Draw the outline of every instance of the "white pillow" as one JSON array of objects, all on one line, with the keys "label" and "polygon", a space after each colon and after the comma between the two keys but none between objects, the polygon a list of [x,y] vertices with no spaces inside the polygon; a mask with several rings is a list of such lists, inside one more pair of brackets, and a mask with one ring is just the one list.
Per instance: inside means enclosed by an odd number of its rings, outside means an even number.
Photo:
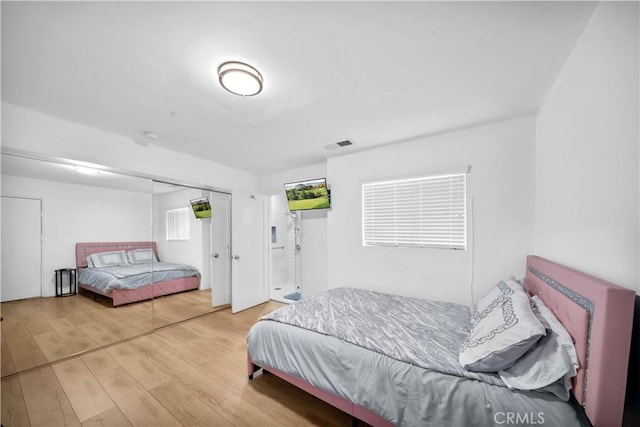
[{"label": "white pillow", "polygon": [[459,352],[459,362],[466,369],[478,372],[495,372],[506,369],[512,365],[536,343],[545,333],[545,328],[532,311],[529,296],[519,283],[509,277],[502,280],[483,297],[475,307],[472,317],[472,327]]},{"label": "white pillow", "polygon": [[158,262],[158,258],[151,248],[146,248],[144,249],[137,249],[128,251],[127,254],[128,259],[131,264],[149,263],[154,262]]},{"label": "white pillow", "polygon": [[105,252],[95,253],[90,255],[86,258],[88,267],[99,268],[113,266],[124,265],[128,264],[128,259],[125,251],[111,251],[109,252]]},{"label": "white pillow", "polygon": [[500,377],[510,389],[549,391],[564,400],[568,400],[571,387],[571,380],[575,375],[579,364],[572,338],[560,322],[538,297],[534,296],[532,300],[540,315],[548,326],[547,336],[541,338],[538,344],[522,357],[513,365],[505,370],[499,372]]},{"label": "white pillow", "polygon": [[504,293],[498,285],[502,284],[508,287],[515,292],[519,292],[529,295],[519,282],[517,282],[513,276],[506,276],[486,293],[475,305],[472,316],[472,323],[476,323],[480,318],[479,316],[487,309],[490,304],[495,303],[493,302]]}]

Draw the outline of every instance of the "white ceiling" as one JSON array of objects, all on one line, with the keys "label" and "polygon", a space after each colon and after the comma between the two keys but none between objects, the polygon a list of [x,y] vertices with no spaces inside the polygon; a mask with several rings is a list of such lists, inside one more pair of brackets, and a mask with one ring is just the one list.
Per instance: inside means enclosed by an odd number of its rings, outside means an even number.
[{"label": "white ceiling", "polygon": [[[320,163],[328,156],[407,140],[426,135],[536,112],[595,7],[595,3],[567,2],[51,2],[2,2],[2,101],[143,141],[146,129],[160,136],[155,144],[251,172],[268,173]],[[241,98],[221,89],[213,71],[226,60],[243,60],[258,68],[264,77],[264,91],[256,97]],[[328,150],[323,146],[350,138],[355,144],[352,148]]]}]

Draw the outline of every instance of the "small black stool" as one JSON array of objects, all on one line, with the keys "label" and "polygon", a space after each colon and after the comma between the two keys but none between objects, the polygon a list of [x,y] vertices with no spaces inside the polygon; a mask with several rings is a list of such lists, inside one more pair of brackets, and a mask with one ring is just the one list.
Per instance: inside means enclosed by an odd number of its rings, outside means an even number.
[{"label": "small black stool", "polygon": [[[56,279],[56,297],[73,295],[77,293],[77,287],[76,274],[77,270],[74,268],[64,268],[55,270]],[[63,279],[66,273],[68,280],[68,284],[69,292],[63,292]]]}]

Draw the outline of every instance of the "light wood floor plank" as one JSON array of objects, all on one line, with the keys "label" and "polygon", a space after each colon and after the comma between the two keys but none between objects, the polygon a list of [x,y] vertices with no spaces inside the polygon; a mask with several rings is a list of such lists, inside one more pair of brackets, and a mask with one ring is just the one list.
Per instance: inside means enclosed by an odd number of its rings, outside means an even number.
[{"label": "light wood floor plank", "polygon": [[54,330],[34,335],[33,337],[36,342],[49,361],[55,361],[74,354],[75,352],[59,334]]},{"label": "light wood floor plank", "polygon": [[[195,395],[200,397],[203,401],[234,424],[250,425],[260,419],[264,424],[274,425],[277,421],[252,404],[247,403],[240,414],[228,410],[224,403],[230,394],[239,393],[231,384],[227,384],[214,372],[206,373],[189,363],[189,358],[183,355],[179,356],[172,351],[163,353],[160,349],[165,348],[164,341],[156,339],[155,335],[138,339],[131,344],[138,345],[141,351],[145,351],[159,364],[165,368],[172,379]],[[246,374],[241,376],[246,379]]]},{"label": "light wood floor plank", "polygon": [[13,301],[9,303],[14,308],[15,312],[19,317],[24,318],[36,315],[40,311],[34,307],[31,303],[34,299],[27,299],[21,300]]},{"label": "light wood floor plank", "polygon": [[120,366],[116,360],[110,355],[106,349],[102,349],[79,356],[80,358],[94,375],[98,375],[105,372],[112,370]]},{"label": "light wood floor plank", "polygon": [[139,352],[129,343],[126,342],[111,347],[107,349],[108,354],[133,377],[148,390],[158,386],[163,383],[169,381],[170,378],[164,374],[163,370],[156,365],[144,354]]},{"label": "light wood floor plank", "polygon": [[2,388],[1,393],[2,397],[1,414],[2,423],[6,426],[29,426],[29,418],[20,383],[19,378],[16,376],[2,382]]},{"label": "light wood floor plank", "polygon": [[0,356],[1,368],[0,368],[2,373],[11,374],[17,372],[15,365],[7,344],[3,334],[0,338],[1,338],[1,352]]},{"label": "light wood floor plank", "polygon": [[3,327],[3,336],[17,371],[20,371],[44,364],[48,362],[47,358],[31,334],[24,329],[9,331],[5,331]]},{"label": "light wood floor plank", "polygon": [[179,426],[181,425],[176,418],[171,415],[158,401],[123,368],[121,367],[98,375],[97,378],[100,383],[109,394],[116,404],[134,426]]},{"label": "light wood floor plank", "polygon": [[56,426],[80,426],[80,422],[69,401],[52,368],[49,366],[39,369],[19,374],[20,383],[24,397],[25,404],[29,415],[30,422],[32,427],[41,426],[45,427]]},{"label": "light wood floor plank", "polygon": [[155,387],[149,391],[154,395],[154,397],[166,407],[183,425],[190,426],[229,426],[233,424],[214,409],[199,399],[195,399],[192,393],[180,384],[172,380]]},{"label": "light wood floor plank", "polygon": [[52,327],[44,316],[39,312],[30,312],[26,315],[23,313],[21,313],[20,317],[22,325],[33,335],[44,333],[52,331]]},{"label": "light wood floor plank", "polygon": [[153,300],[154,308],[154,327],[157,328],[182,321],[183,320],[212,312],[211,301],[211,290],[205,290],[202,291],[196,290],[189,292],[185,292],[165,297],[157,298]]},{"label": "light wood floor plank", "polygon": [[69,316],[50,320],[49,322],[53,328],[66,343],[70,347],[76,352],[84,351],[97,348],[100,345],[88,335],[78,328],[76,323],[72,322]]},{"label": "light wood floor plank", "polygon": [[122,337],[116,336],[113,335],[113,331],[104,324],[104,320],[98,320],[94,318],[92,320],[84,323],[78,324],[78,328],[82,330],[86,334],[89,336],[101,346],[112,344],[119,341],[123,339]]},{"label": "light wood floor plank", "polygon": [[81,359],[74,358],[69,360],[51,365],[74,410],[79,420],[83,421],[113,408],[115,404],[86,366]]},{"label": "light wood floor plank", "polygon": [[218,379],[214,377],[205,377],[202,372],[193,366],[182,356],[173,351],[162,351],[164,342],[157,339],[154,335],[139,338],[130,343],[140,352],[147,355],[156,364],[161,368],[175,381],[188,387],[196,394],[202,394],[207,396],[207,400],[213,401],[218,403],[222,401],[229,392],[224,384],[220,383]]},{"label": "light wood floor plank", "polygon": [[115,406],[108,410],[94,416],[82,422],[82,427],[131,427],[132,425],[128,419],[117,406]]}]

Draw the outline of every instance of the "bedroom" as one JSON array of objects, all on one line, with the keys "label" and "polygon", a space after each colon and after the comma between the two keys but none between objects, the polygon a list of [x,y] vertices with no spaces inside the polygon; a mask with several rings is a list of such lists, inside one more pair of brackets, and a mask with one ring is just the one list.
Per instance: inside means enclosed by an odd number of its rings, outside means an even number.
[{"label": "bedroom", "polygon": [[[12,91],[20,86],[3,87],[2,151],[20,150],[58,158],[79,160],[183,183],[204,184],[241,192],[280,193],[284,182],[326,176],[331,184],[333,208],[325,215],[303,217],[303,252],[302,273],[303,293],[309,294],[343,284],[383,290],[392,285],[398,293],[471,303],[470,283],[477,299],[504,274],[522,275],[526,253],[536,253],[638,291],[638,219],[637,34],[637,4],[618,5],[605,3],[590,5],[563,27],[573,28],[552,64],[536,67],[516,78],[500,74],[518,93],[538,83],[538,97],[530,108],[454,124],[437,118],[413,117],[411,110],[419,105],[398,105],[397,98],[416,99],[405,89],[385,92],[389,108],[373,111],[358,103],[342,112],[354,122],[348,127],[333,113],[325,113],[334,123],[306,123],[306,132],[314,136],[298,137],[299,125],[292,122],[291,146],[280,152],[281,161],[260,151],[250,160],[271,172],[249,172],[218,161],[172,151],[158,143],[142,145],[134,131],[121,133],[80,118],[82,113],[46,108],[55,97],[30,106],[27,100],[12,99]],[[473,261],[468,253],[427,251],[400,250],[371,252],[359,244],[358,184],[367,179],[432,171],[453,164],[472,165],[469,177],[474,213],[474,242]],[[383,67],[377,48],[390,55],[391,45],[371,47],[351,34],[361,52],[350,61],[370,61],[371,66]],[[331,156],[325,161],[303,163],[289,159],[301,143],[316,143],[316,156]],[[280,100],[282,110],[269,110],[272,115],[298,106],[297,80],[293,79],[291,88],[281,89],[292,97]],[[321,146],[352,137],[355,151],[335,156]],[[63,60],[42,56],[64,72],[68,66],[85,68],[80,59],[57,51]],[[14,46],[4,32],[13,27],[3,22],[3,82],[12,75],[4,47]],[[336,79],[334,65],[319,53],[320,61],[311,62],[331,79]],[[493,97],[468,106],[473,113],[490,109]],[[465,88],[491,76],[474,72],[473,77],[458,83]],[[27,84],[37,81],[26,78],[35,72],[17,59],[16,73],[24,72]],[[228,119],[238,126],[263,120],[240,115]],[[88,103],[92,97],[110,95],[103,89],[78,95]],[[357,136],[355,131],[378,123],[373,136]],[[296,76],[310,70],[286,57]],[[225,108],[242,112],[242,105],[225,97]],[[370,139],[387,145],[358,152]],[[121,77],[119,93],[134,91],[125,77]],[[263,68],[266,95],[269,81],[279,77]],[[371,113],[358,121],[352,116],[358,108]],[[398,119],[381,120],[379,114],[398,112]],[[226,156],[226,147],[219,143],[217,159]],[[366,101],[374,89],[370,85],[361,92]],[[137,124],[136,133],[147,129],[146,124]],[[493,81],[496,100],[501,86]],[[109,117],[114,111],[102,111],[102,117]],[[264,49],[278,58],[284,54]],[[136,64],[135,55],[125,59]],[[313,107],[325,102],[319,97]],[[66,35],[70,44],[75,35]],[[345,13],[345,21],[355,16]]]}]

